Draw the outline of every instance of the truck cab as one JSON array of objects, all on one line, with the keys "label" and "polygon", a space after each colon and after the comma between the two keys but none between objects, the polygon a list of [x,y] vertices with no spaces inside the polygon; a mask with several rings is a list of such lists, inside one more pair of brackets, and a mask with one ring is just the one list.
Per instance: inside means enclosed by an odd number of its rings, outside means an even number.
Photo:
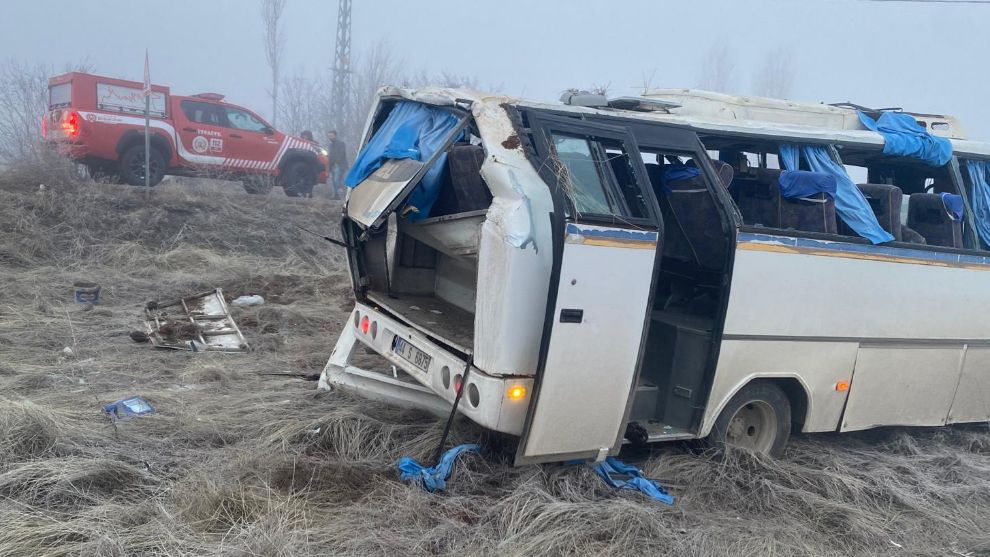
[{"label": "truck cab", "polygon": [[[173,95],[168,87],[152,85],[147,114],[151,133],[150,180],[154,186],[167,174],[194,176],[200,175],[242,180],[248,193],[266,193],[275,184],[282,186],[289,196],[309,196],[315,183],[324,183],[328,177],[329,159],[327,151],[314,142],[280,132],[251,110],[224,101],[223,95],[212,93],[184,96]],[[43,133],[45,140],[58,146],[61,152],[88,167],[92,173],[109,177],[134,185],[144,185],[144,132],[146,100],[140,83],[75,72],[51,78],[49,85],[49,109],[43,117]]]}]

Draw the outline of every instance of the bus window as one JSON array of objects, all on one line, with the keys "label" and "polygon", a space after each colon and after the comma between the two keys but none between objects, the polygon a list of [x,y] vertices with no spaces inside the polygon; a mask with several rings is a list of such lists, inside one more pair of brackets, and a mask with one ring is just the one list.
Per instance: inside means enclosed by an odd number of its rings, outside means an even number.
[{"label": "bus window", "polygon": [[563,170],[569,179],[563,181],[569,188],[568,194],[578,214],[588,213],[595,214],[616,214],[614,203],[609,200],[602,177],[592,154],[591,142],[585,138],[554,133],[553,137],[557,158],[563,166]]}]

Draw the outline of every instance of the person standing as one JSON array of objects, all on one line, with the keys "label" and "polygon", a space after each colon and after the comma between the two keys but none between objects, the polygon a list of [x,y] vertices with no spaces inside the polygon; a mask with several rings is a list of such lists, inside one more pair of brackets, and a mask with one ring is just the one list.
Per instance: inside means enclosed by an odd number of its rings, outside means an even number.
[{"label": "person standing", "polygon": [[343,199],[345,192],[344,178],[346,174],[348,164],[347,159],[346,146],[343,140],[339,139],[336,131],[330,131],[328,135],[329,141],[328,149],[330,161],[330,179],[334,197]]}]

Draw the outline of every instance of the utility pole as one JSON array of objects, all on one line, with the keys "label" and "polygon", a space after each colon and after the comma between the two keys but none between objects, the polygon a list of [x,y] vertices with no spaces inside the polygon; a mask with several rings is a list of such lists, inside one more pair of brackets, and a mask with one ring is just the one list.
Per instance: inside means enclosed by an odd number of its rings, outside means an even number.
[{"label": "utility pole", "polygon": [[338,15],[333,76],[331,118],[331,125],[336,128],[340,128],[349,93],[351,42],[351,0],[339,0]]}]

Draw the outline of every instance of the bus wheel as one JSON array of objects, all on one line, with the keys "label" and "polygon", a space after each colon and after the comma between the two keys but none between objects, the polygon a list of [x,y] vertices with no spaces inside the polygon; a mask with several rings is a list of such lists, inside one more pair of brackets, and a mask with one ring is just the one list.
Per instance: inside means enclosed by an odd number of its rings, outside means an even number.
[{"label": "bus wheel", "polygon": [[[143,144],[137,144],[126,149],[120,159],[119,168],[119,175],[122,182],[135,186],[144,186],[145,152]],[[150,178],[149,182],[150,186],[154,186],[161,182],[164,177],[166,162],[158,149],[152,148],[150,154]]]},{"label": "bus wheel", "polygon": [[770,382],[757,381],[747,385],[732,398],[717,419],[710,435],[710,443],[717,447],[728,445],[772,456],[780,456],[788,440],[791,430],[791,411],[789,399],[778,386]]}]

